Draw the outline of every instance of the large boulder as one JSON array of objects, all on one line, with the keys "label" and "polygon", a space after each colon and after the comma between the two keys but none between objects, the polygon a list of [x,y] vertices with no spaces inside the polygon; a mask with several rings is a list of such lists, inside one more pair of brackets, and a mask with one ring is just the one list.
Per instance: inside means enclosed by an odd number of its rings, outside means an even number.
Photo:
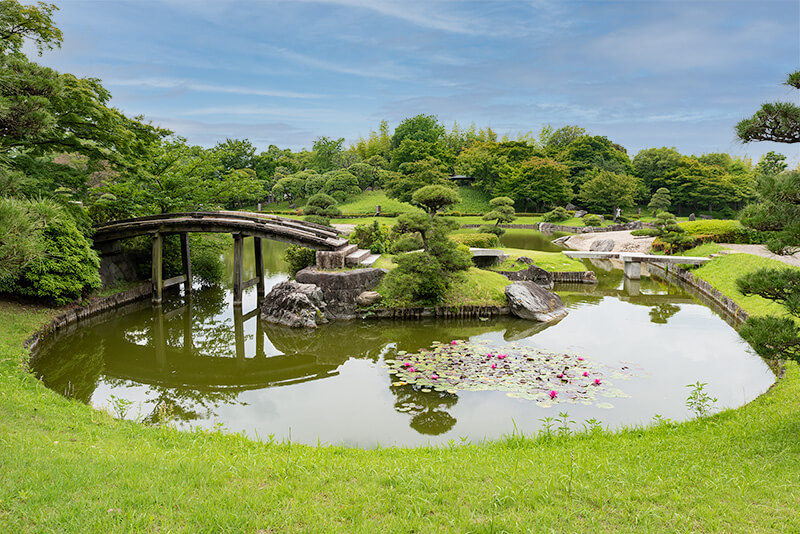
[{"label": "large boulder", "polygon": [[535,265],[530,265],[527,269],[516,271],[497,271],[498,273],[503,275],[510,280],[515,281],[531,281],[550,290],[553,286],[553,275],[549,272]]},{"label": "large boulder", "polygon": [[526,319],[544,322],[557,320],[567,315],[567,311],[558,295],[552,293],[533,282],[527,281],[519,281],[506,286],[505,292],[510,312],[514,315]]},{"label": "large boulder", "polygon": [[616,242],[612,239],[607,238],[605,239],[597,239],[592,242],[589,248],[590,251],[607,252],[613,251]]},{"label": "large boulder", "polygon": [[368,268],[334,272],[319,270],[314,267],[308,267],[296,273],[295,278],[299,283],[312,284],[320,288],[326,307],[326,317],[330,319],[352,319],[358,317],[358,306],[356,302],[357,297],[366,291],[374,290],[385,274],[384,270],[376,268]]},{"label": "large boulder", "polygon": [[299,283],[293,280],[289,280],[276,285],[264,299],[261,310],[261,318],[265,321],[296,328],[301,327],[316,328],[319,323],[326,323],[325,314],[326,306],[321,289],[316,285]]}]

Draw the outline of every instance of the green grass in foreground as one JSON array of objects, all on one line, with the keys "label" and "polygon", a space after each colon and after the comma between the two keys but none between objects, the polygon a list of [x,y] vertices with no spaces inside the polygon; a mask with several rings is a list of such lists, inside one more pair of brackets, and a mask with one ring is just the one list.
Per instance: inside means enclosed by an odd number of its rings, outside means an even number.
[{"label": "green grass in foreground", "polygon": [[474,305],[478,306],[489,305],[503,306],[506,304],[505,287],[511,283],[505,276],[489,271],[473,267],[463,276],[458,277],[445,294],[442,302],[442,306],[455,306]]},{"label": "green grass in foreground", "polygon": [[[438,448],[366,450],[260,443],[219,432],[179,432],[170,428],[152,428],[116,419],[51,392],[24,370],[22,341],[56,310],[3,302],[0,306],[0,489],[0,531],[9,532],[566,532],[800,532],[797,490],[800,468],[800,371],[795,363],[787,365],[786,376],[766,394],[738,410],[728,410],[703,420],[573,436],[510,437],[495,442]],[[713,260],[702,274],[713,279],[737,276],[752,266],[743,254]],[[756,305],[749,300],[745,305],[752,312]]]}]

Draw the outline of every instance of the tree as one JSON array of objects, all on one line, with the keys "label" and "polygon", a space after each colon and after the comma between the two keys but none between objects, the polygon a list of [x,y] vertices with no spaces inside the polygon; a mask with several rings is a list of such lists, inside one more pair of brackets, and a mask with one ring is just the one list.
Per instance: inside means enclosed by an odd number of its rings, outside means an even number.
[{"label": "tree", "polygon": [[620,174],[630,174],[633,170],[629,159],[626,153],[604,136],[580,136],[559,152],[557,159],[569,167],[574,191],[578,191],[580,186],[586,181],[585,175],[599,165],[604,169]]},{"label": "tree", "polygon": [[498,225],[503,224],[508,224],[514,221],[516,218],[514,207],[514,200],[509,197],[496,197],[490,200],[490,204],[494,208],[483,216],[483,220],[490,221],[495,220],[495,226],[481,227],[481,232],[492,233],[499,236],[506,232]]},{"label": "tree", "polygon": [[501,181],[497,191],[517,202],[523,202],[526,207],[529,201],[539,208],[548,208],[569,202],[573,196],[571,187],[568,180],[569,172],[567,167],[549,158],[541,158],[535,156],[515,166],[509,165],[504,168]]},{"label": "tree", "polygon": [[314,141],[313,150],[312,165],[315,170],[323,173],[341,167],[341,160],[343,149],[344,138],[335,139],[321,136]]},{"label": "tree", "polygon": [[388,160],[392,147],[392,136],[389,132],[389,123],[385,120],[381,120],[378,131],[371,131],[367,139],[360,137],[357,143],[349,149],[359,155],[362,161],[378,156]]},{"label": "tree", "polygon": [[413,117],[405,119],[396,127],[392,140],[392,146],[397,149],[404,140],[422,141],[427,143],[434,144],[446,133],[445,127],[440,124],[436,116],[432,115],[419,114]]},{"label": "tree", "polygon": [[661,211],[667,211],[671,203],[670,193],[668,189],[662,187],[657,190],[653,195],[648,205],[648,208],[652,209],[654,213]]},{"label": "tree", "polygon": [[[783,143],[795,143],[800,142],[800,107],[793,103],[785,102],[766,103],[750,118],[740,121],[736,126],[736,133],[743,142],[760,141],[769,141]],[[800,90],[800,70],[789,74],[784,84]]]},{"label": "tree", "polygon": [[772,151],[770,151],[762,156],[757,166],[757,172],[762,175],[776,175],[785,171],[787,167],[786,161],[786,156]]},{"label": "tree", "polygon": [[587,174],[588,180],[581,186],[579,197],[590,209],[609,213],[618,208],[633,207],[638,186],[637,179],[633,176],[625,174],[617,174],[602,170]]},{"label": "tree", "polygon": [[461,200],[457,192],[453,188],[440,185],[430,185],[421,188],[415,191],[412,196],[412,203],[419,206],[428,213],[430,217],[434,217],[439,211],[448,206],[458,204]]},{"label": "tree", "polygon": [[634,173],[642,182],[645,194],[650,194],[654,188],[654,183],[663,183],[665,175],[676,168],[681,160],[681,154],[674,148],[661,147],[663,148],[653,148],[642,150],[633,158],[632,162]]},{"label": "tree", "polygon": [[55,25],[52,19],[52,13],[59,9],[53,4],[40,2],[35,6],[23,6],[16,0],[0,0],[0,54],[21,53],[23,44],[26,39],[33,41],[40,55],[46,49],[60,48],[63,36],[61,31]]},{"label": "tree", "polygon": [[580,137],[585,135],[586,131],[584,128],[574,125],[567,125],[556,130],[546,131],[544,128],[540,134],[540,142],[545,148],[558,150],[567,146]]},{"label": "tree", "polygon": [[445,167],[438,160],[429,157],[419,161],[408,162],[401,165],[401,174],[389,176],[386,182],[387,196],[391,198],[395,198],[403,202],[410,202],[414,191],[428,185],[438,185],[455,188],[454,184],[448,179]]},{"label": "tree", "polygon": [[327,173],[323,176],[327,178],[324,191],[341,202],[345,201],[349,197],[355,196],[361,192],[358,180],[355,176],[346,170],[340,170]]},{"label": "tree", "polygon": [[313,222],[320,224],[329,225],[331,218],[339,217],[342,213],[336,206],[336,200],[332,197],[323,193],[317,193],[308,199],[306,205],[303,209],[303,213],[306,221]]}]

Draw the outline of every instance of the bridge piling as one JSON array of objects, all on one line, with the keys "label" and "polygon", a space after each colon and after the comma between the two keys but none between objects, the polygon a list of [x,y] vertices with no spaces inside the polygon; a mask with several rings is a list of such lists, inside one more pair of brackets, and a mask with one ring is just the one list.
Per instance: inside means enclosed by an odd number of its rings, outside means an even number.
[{"label": "bridge piling", "polygon": [[163,255],[163,236],[157,232],[153,234],[152,251],[152,300],[154,305],[159,305],[162,303],[163,283],[162,257]]},{"label": "bridge piling", "polygon": [[182,268],[184,277],[184,290],[187,297],[192,291],[192,282],[191,263],[188,233],[180,233]]},{"label": "bridge piling", "polygon": [[265,294],[264,265],[263,261],[262,244],[262,239],[254,236],[254,243],[255,265],[257,284],[257,297],[259,301]]},{"label": "bridge piling", "polygon": [[234,242],[234,255],[233,278],[233,302],[234,306],[242,306],[243,280],[243,238],[242,234],[233,234]]}]

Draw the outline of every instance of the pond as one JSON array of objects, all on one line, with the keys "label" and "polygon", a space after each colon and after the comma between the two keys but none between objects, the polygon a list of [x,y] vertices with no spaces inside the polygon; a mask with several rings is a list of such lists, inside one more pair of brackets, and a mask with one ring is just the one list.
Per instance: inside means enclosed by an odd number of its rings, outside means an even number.
[{"label": "pond", "polygon": [[[682,290],[647,278],[634,282],[623,279],[622,272],[600,263],[595,268],[600,284],[555,287],[569,310],[567,318],[547,326],[509,317],[490,320],[356,321],[327,324],[313,331],[291,329],[259,322],[254,288],[246,292],[242,309],[233,308],[230,286],[197,288],[189,299],[172,292],[161,309],[153,309],[148,301],[135,303],[70,328],[45,343],[34,365],[34,372],[53,390],[129,418],[150,422],[169,421],[181,428],[202,427],[245,433],[252,438],[365,447],[473,442],[497,439],[514,432],[536,433],[547,420],[566,412],[577,428],[592,418],[611,428],[649,423],[657,416],[679,420],[692,417],[685,404],[692,383],[706,382],[709,393],[718,399],[716,409],[741,406],[766,390],[776,377],[721,317]],[[585,367],[591,375],[575,387],[566,384],[551,401],[546,394],[522,395],[514,388],[534,375],[518,374],[514,386],[489,389],[504,366],[524,364],[526,358],[565,367],[568,359],[577,378]],[[472,351],[486,361],[474,377],[477,388],[452,389],[442,371],[441,386],[408,379],[401,363],[456,349],[458,362]],[[282,243],[263,243],[268,287],[286,278]],[[246,277],[254,276],[253,256],[247,257]],[[232,263],[228,257],[226,280],[231,280]],[[596,389],[590,380],[597,375],[603,379]],[[491,359],[502,353],[508,360]],[[489,372],[489,363],[501,366]]]}]

